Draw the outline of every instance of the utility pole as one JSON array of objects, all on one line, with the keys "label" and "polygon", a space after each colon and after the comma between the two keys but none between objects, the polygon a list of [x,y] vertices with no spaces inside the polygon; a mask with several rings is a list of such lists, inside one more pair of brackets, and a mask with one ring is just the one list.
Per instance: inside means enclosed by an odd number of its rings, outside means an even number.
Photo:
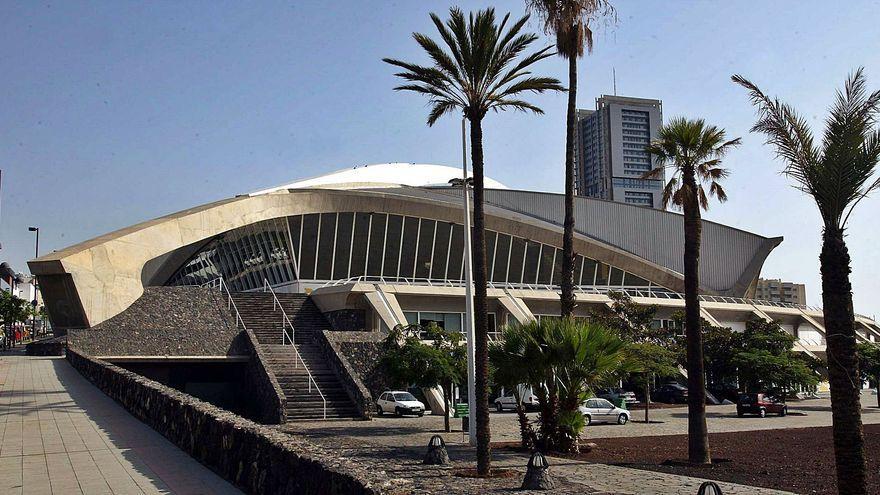
[{"label": "utility pole", "polygon": [[[32,283],[34,288],[34,292],[32,304],[33,313],[32,318],[32,331],[31,338],[33,341],[36,337],[36,317],[38,302],[38,290],[37,279],[35,275],[32,275]],[[40,227],[32,226],[28,228],[28,230],[36,233],[35,244],[35,259],[39,257],[39,241]]]}]

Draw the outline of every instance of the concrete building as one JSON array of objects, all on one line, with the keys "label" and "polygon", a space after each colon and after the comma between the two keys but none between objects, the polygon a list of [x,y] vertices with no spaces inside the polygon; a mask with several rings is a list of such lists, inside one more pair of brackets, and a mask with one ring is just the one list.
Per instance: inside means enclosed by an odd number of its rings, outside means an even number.
[{"label": "concrete building", "polygon": [[755,299],[777,302],[806,305],[806,296],[805,285],[791,282],[785,282],[778,279],[764,279],[762,278],[758,280],[756,291]]},{"label": "concrete building", "polygon": [[[320,390],[345,390],[364,416],[378,387],[370,381],[371,370],[351,371],[377,363],[375,352],[367,349],[381,340],[383,331],[401,324],[434,322],[446,328],[461,329],[465,303],[463,245],[464,235],[461,190],[447,186],[449,179],[460,176],[460,168],[393,163],[361,167],[210,203],[125,228],[40,257],[28,263],[38,279],[54,331],[60,335],[70,331],[70,345],[114,361],[169,363],[177,359],[195,362],[269,359],[261,369],[278,378],[277,391],[296,383],[292,363],[334,369],[313,381]],[[675,213],[623,203],[575,197],[576,314],[583,315],[609,303],[608,290],[626,291],[637,304],[657,304],[659,325],[683,309],[682,217]],[[526,322],[544,315],[558,315],[564,197],[558,194],[509,189],[489,180],[485,196],[489,285],[490,337],[496,338],[504,323]],[[749,319],[775,320],[797,339],[797,350],[822,358],[826,349],[822,310],[805,305],[753,300],[763,262],[783,238],[763,236],[703,220],[700,292],[702,316],[713,324],[742,330]],[[264,349],[245,358],[237,354],[240,345],[211,342],[222,334],[232,340],[237,331],[218,332],[216,323],[191,322],[187,311],[207,314],[184,300],[201,286],[222,290],[219,312],[232,311],[235,328],[246,328],[255,348]],[[880,328],[874,320],[857,317],[859,341],[880,341]],[[303,404],[324,403],[325,411],[351,411],[350,406],[334,406],[330,392]]]},{"label": "concrete building", "polygon": [[576,188],[579,195],[656,208],[662,208],[661,196],[665,175],[655,179],[641,179],[642,174],[655,168],[656,162],[644,149],[657,136],[657,132],[662,123],[662,104],[660,100],[604,95],[596,99],[596,110],[578,110]]}]

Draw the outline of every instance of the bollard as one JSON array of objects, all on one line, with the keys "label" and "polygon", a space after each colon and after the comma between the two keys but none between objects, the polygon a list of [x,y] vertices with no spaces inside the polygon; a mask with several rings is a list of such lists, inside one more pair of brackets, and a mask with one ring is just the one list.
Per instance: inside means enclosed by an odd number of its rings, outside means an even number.
[{"label": "bollard", "polygon": [[544,455],[539,452],[534,452],[528,462],[527,469],[521,488],[525,490],[549,490],[555,488],[555,483],[549,471],[549,464]]},{"label": "bollard", "polygon": [[722,491],[716,482],[708,481],[701,484],[697,495],[722,495]]},{"label": "bollard", "polygon": [[428,445],[428,449],[424,458],[423,464],[430,465],[446,465],[451,463],[447,452],[443,438],[439,435],[435,435],[431,437]]}]

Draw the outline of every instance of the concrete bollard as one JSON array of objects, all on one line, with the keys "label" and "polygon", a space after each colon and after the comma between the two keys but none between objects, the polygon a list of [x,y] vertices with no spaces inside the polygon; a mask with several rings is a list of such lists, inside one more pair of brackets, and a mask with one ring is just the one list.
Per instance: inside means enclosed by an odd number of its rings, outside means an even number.
[{"label": "concrete bollard", "polygon": [[534,452],[528,462],[527,469],[521,488],[525,490],[549,490],[555,488],[555,483],[550,473],[549,464],[544,455],[539,452]]},{"label": "concrete bollard", "polygon": [[723,495],[721,490],[717,483],[710,481],[702,483],[697,494],[698,495]]},{"label": "concrete bollard", "polygon": [[424,458],[423,464],[430,465],[447,465],[451,463],[446,449],[444,439],[439,435],[435,435],[431,437],[428,445],[428,449]]}]

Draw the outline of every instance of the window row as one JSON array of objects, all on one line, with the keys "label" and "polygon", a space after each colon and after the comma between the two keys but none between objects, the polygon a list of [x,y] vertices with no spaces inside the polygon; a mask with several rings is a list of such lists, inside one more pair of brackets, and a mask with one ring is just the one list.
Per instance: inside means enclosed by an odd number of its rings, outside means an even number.
[{"label": "window row", "polygon": [[[339,280],[364,276],[397,279],[464,280],[464,230],[462,225],[430,219],[380,213],[344,212],[300,215],[260,222],[218,235],[204,246],[176,271],[166,285],[198,285],[222,276],[233,290],[250,290],[260,288],[266,282],[273,286],[285,285],[298,280],[313,281]],[[553,246],[506,234],[486,230],[487,269],[490,281],[501,283],[558,285],[561,279],[562,250]],[[647,287],[648,281],[619,269],[579,255],[575,259],[575,284],[580,285]]]}]

